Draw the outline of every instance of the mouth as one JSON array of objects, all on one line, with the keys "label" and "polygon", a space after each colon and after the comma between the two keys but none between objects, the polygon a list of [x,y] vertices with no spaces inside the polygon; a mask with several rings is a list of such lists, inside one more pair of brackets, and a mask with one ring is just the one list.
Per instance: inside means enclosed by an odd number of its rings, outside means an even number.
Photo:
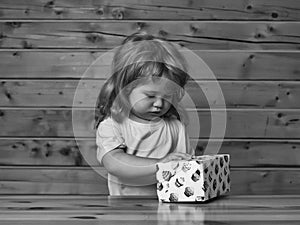
[{"label": "mouth", "polygon": [[162,112],[160,111],[152,111],[149,113],[154,114],[160,114]]},{"label": "mouth", "polygon": [[154,117],[160,117],[161,115],[161,111],[156,111],[154,112],[149,112],[150,115]]}]

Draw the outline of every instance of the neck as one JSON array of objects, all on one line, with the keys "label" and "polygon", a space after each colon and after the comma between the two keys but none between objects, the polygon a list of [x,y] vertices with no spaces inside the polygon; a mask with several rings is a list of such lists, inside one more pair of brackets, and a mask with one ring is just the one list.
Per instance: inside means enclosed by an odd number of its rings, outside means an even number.
[{"label": "neck", "polygon": [[143,118],[139,116],[134,114],[135,113],[130,113],[129,118],[134,121],[141,123],[147,124],[155,122],[158,122],[162,119],[159,117],[153,119],[149,119]]}]

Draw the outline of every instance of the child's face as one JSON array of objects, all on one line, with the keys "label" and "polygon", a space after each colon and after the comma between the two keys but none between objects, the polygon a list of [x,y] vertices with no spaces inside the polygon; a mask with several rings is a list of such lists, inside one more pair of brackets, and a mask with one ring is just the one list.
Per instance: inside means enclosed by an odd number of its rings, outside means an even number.
[{"label": "child's face", "polygon": [[158,120],[162,116],[170,109],[175,91],[174,85],[172,82],[166,79],[160,79],[156,81],[148,81],[147,83],[139,85],[133,89],[129,95],[129,100],[131,107],[130,118],[139,122],[146,122]]}]

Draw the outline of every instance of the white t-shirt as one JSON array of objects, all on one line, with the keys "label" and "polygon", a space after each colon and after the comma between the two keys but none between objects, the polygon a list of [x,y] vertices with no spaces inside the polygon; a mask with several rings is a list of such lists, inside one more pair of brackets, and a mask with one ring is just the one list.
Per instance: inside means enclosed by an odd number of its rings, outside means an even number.
[{"label": "white t-shirt", "polygon": [[[97,159],[102,165],[102,159],[105,154],[116,148],[123,148],[126,153],[129,154],[142,157],[157,158],[162,158],[171,152],[182,152],[191,153],[189,139],[184,126],[179,120],[173,119],[161,120],[157,122],[149,124],[139,123],[128,118],[121,122],[123,123],[118,123],[110,117],[101,122],[97,130],[96,141],[98,147],[97,150]],[[156,195],[156,184],[144,186],[131,186],[123,184],[118,178],[110,174],[108,176],[108,186],[110,195]]]}]

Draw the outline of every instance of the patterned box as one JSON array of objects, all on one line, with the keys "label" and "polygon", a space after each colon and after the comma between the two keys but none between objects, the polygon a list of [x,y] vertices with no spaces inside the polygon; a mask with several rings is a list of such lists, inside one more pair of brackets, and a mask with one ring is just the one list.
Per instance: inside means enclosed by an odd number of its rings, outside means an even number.
[{"label": "patterned box", "polygon": [[227,154],[220,154],[216,155],[208,155],[200,156],[188,161],[173,161],[166,163],[158,163],[158,170],[156,174],[157,182],[157,194],[160,201],[165,202],[189,202],[200,201],[202,202],[218,196],[230,191],[230,175],[229,164],[230,156]]}]

